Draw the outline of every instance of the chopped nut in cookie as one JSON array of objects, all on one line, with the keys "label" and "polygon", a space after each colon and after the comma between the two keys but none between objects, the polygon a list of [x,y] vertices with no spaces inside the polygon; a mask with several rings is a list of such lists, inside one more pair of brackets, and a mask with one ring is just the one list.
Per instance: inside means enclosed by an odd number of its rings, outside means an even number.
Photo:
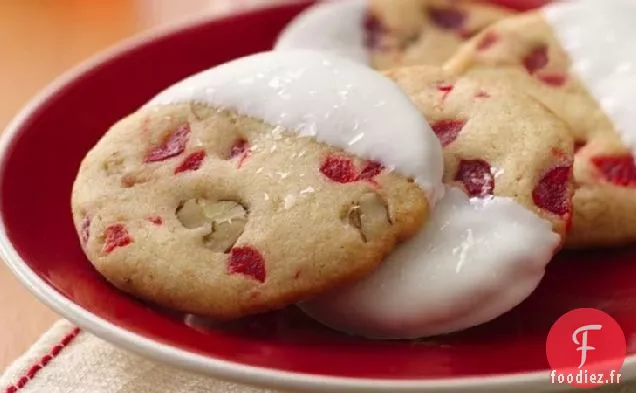
[{"label": "chopped nut in cookie", "polygon": [[151,176],[149,172],[144,168],[139,168],[139,169],[127,172],[121,178],[121,186],[124,188],[130,188],[136,186],[134,185],[145,183],[149,181]]},{"label": "chopped nut in cookie", "polygon": [[222,201],[214,204],[205,205],[203,209],[205,214],[212,222],[212,232],[204,237],[204,242],[207,247],[215,251],[222,252],[227,252],[236,242],[244,230],[247,218],[247,213],[245,208],[241,205],[232,201]]},{"label": "chopped nut in cookie", "polygon": [[189,229],[193,229],[198,228],[206,224],[208,221],[203,212],[202,206],[197,199],[191,199],[181,203],[177,209],[176,214],[178,219],[185,228]]},{"label": "chopped nut in cookie", "polygon": [[391,223],[386,203],[381,197],[374,193],[367,193],[362,195],[359,201],[354,203],[346,209],[343,219],[350,225],[359,230],[363,241],[367,242],[372,240],[389,229]]},{"label": "chopped nut in cookie", "polygon": [[109,175],[121,174],[124,170],[124,165],[125,161],[123,157],[120,152],[115,152],[108,157],[103,163],[103,167],[106,173]]},{"label": "chopped nut in cookie", "polygon": [[179,220],[185,228],[192,229],[203,227],[210,227],[210,232],[204,236],[203,241],[206,247],[218,252],[226,252],[232,247],[243,232],[247,218],[247,210],[240,204],[233,201],[210,201],[203,199],[190,199],[182,204],[177,210],[177,216]]},{"label": "chopped nut in cookie", "polygon": [[194,116],[197,120],[203,120],[207,118],[210,114],[210,113],[214,111],[210,106],[204,105],[195,104],[191,104],[190,106],[190,110]]}]

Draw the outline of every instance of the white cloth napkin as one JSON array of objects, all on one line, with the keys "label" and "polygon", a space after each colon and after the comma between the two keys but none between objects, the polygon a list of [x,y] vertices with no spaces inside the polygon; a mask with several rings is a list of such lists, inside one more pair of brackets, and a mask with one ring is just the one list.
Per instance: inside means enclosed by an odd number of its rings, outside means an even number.
[{"label": "white cloth napkin", "polygon": [[[0,379],[0,392],[9,393],[284,393],[279,391],[260,389],[226,382],[162,365],[122,350],[88,333],[82,331],[67,321],[61,320],[56,323],[21,357],[8,367]],[[632,382],[602,389],[586,390],[595,393],[636,393],[636,385]],[[586,392],[578,389],[571,392]]]},{"label": "white cloth napkin", "polygon": [[0,378],[0,391],[6,393],[203,393],[281,393],[268,390],[251,388],[225,382],[161,365],[129,353],[80,330],[67,321],[61,320],[56,323],[20,358],[11,365]]}]

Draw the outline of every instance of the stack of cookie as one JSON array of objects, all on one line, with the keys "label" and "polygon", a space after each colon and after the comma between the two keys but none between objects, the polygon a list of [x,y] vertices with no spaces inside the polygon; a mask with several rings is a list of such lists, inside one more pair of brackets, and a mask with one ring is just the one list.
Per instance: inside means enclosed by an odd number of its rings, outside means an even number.
[{"label": "stack of cookie", "polygon": [[[329,45],[323,41],[319,45],[307,34],[320,24],[330,31],[342,33],[344,25],[357,24],[358,33],[343,41],[342,34],[326,33],[327,37],[340,36],[331,43],[342,54],[380,70],[420,65],[427,65],[443,69],[447,75],[477,78],[491,84],[508,86],[529,95],[553,112],[566,123],[574,140],[576,192],[574,198],[572,229],[565,240],[568,247],[600,247],[625,245],[636,241],[636,222],[630,218],[636,213],[636,169],[631,151],[636,147],[636,138],[631,123],[631,99],[626,86],[634,77],[635,54],[626,48],[636,33],[631,24],[635,6],[628,1],[600,2],[582,0],[551,4],[539,9],[523,12],[513,11],[488,2],[464,0],[353,0],[320,4],[303,13],[286,28],[276,46],[281,50],[297,47],[326,49]],[[406,68],[397,73],[416,73],[416,68]],[[355,11],[343,12],[346,7]]]},{"label": "stack of cookie", "polygon": [[[520,15],[499,7],[462,1],[426,0],[346,0],[313,6],[291,23],[282,34],[276,50],[242,58],[195,75],[167,88],[137,111],[113,126],[83,160],[73,191],[72,208],[81,246],[97,270],[118,288],[140,298],[181,311],[224,321],[296,305],[316,320],[339,331],[376,339],[410,339],[458,331],[492,320],[525,300],[542,280],[546,265],[564,244],[589,246],[630,241],[628,225],[590,209],[627,209],[609,202],[601,189],[614,194],[630,185],[619,151],[626,151],[613,125],[575,75],[568,72],[569,59],[547,27],[543,11]],[[620,234],[596,234],[599,225],[611,224],[622,228]],[[511,59],[511,46],[520,50],[517,63]],[[589,117],[583,122],[576,114],[583,110]],[[533,43],[522,45],[526,33]],[[572,131],[574,123],[588,127]],[[606,124],[602,132],[592,127]]]}]

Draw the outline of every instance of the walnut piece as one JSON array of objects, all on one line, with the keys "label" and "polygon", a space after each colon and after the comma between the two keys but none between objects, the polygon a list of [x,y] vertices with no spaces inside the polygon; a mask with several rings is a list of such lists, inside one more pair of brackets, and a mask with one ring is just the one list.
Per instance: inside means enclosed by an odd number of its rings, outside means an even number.
[{"label": "walnut piece", "polygon": [[233,201],[211,201],[204,199],[190,199],[181,204],[176,213],[179,220],[185,228],[192,229],[203,227],[209,228],[209,232],[203,237],[203,241],[206,247],[214,251],[221,252],[228,252],[236,242],[243,232],[247,219],[247,210],[240,204]]},{"label": "walnut piece", "polygon": [[379,236],[390,228],[391,224],[386,203],[375,193],[367,193],[361,196],[360,200],[354,203],[347,211],[346,217],[349,224],[360,231],[361,238],[365,242],[371,241]]}]

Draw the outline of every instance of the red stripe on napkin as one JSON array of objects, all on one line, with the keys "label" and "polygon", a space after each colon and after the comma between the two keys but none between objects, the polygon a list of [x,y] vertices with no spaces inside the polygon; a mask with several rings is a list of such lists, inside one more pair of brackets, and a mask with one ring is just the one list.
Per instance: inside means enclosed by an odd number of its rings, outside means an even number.
[{"label": "red stripe on napkin", "polygon": [[13,384],[5,388],[5,393],[15,393],[26,386],[26,384],[36,376],[40,370],[47,366],[51,360],[58,356],[64,348],[68,346],[77,336],[80,332],[80,327],[76,327],[68,333],[54,346],[51,349],[48,353],[43,356],[34,364]]}]

